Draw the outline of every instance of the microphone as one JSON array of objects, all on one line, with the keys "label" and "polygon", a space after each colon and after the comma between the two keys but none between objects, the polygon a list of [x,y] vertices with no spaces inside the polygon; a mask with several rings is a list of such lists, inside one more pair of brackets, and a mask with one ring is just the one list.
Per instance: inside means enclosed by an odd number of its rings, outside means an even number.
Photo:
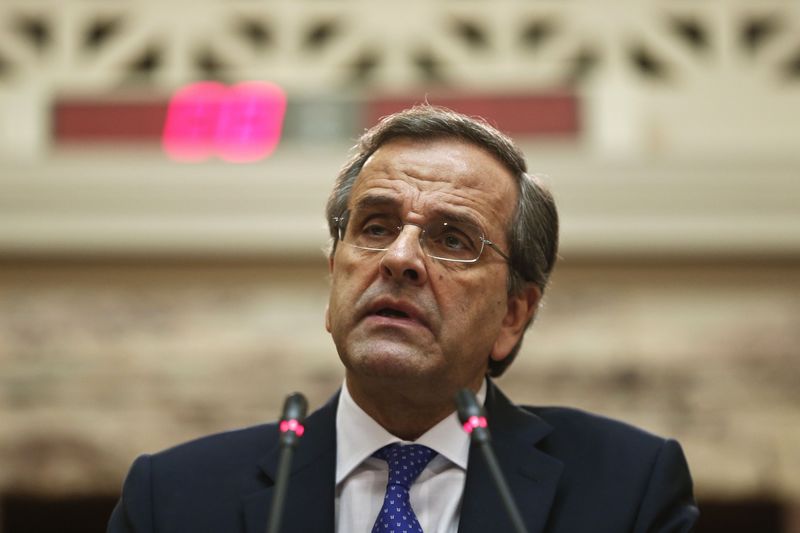
[{"label": "microphone", "polygon": [[269,533],[279,533],[291,463],[294,450],[305,430],[302,424],[305,418],[307,410],[307,400],[301,393],[295,392],[286,397],[283,407],[279,425],[280,433],[279,441],[281,449],[276,480],[267,531]]},{"label": "microphone", "polygon": [[526,533],[522,517],[514,501],[506,480],[500,468],[490,442],[490,437],[487,420],[472,391],[465,388],[458,391],[456,398],[457,411],[464,430],[470,437],[473,442],[479,445],[489,470],[514,529],[515,533]]}]

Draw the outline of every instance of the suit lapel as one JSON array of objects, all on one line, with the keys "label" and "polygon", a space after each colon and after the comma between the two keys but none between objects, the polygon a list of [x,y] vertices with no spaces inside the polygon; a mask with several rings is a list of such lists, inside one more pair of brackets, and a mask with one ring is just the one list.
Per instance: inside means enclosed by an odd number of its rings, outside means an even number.
[{"label": "suit lapel", "polygon": [[[305,423],[305,433],[294,454],[281,525],[281,533],[303,533],[311,531],[325,533],[334,531],[336,439],[335,421],[338,398],[338,393],[328,403],[308,417]],[[276,435],[274,446],[259,464],[266,476],[268,487],[247,496],[243,499],[245,523],[246,533],[265,533],[269,511],[272,502],[273,486],[276,478],[280,449]]]},{"label": "suit lapel", "polygon": [[[544,529],[563,467],[561,462],[536,448],[535,444],[551,432],[552,428],[540,418],[513,405],[490,380],[485,405],[495,453],[501,469],[506,477],[529,533],[540,533]],[[514,531],[481,452],[477,446],[471,445],[467,474],[458,533],[476,533],[488,531]]]}]

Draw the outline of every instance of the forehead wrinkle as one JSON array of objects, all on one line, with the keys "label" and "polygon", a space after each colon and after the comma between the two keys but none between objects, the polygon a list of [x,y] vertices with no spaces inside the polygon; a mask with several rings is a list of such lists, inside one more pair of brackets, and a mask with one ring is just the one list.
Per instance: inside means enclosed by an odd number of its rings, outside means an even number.
[{"label": "forehead wrinkle", "polygon": [[[427,204],[437,199],[431,197],[440,194],[448,197],[448,204],[452,204],[454,200],[462,200],[464,207],[471,208],[472,200],[466,195],[459,194],[458,190],[451,191],[433,190],[435,191],[422,190],[416,187],[404,194],[400,193],[389,187],[372,187],[357,196],[351,208],[359,208],[389,206],[398,206],[408,204]],[[451,212],[444,206],[435,206],[428,210],[438,215],[445,214]],[[461,207],[462,203],[458,203],[456,207]],[[385,192],[381,189],[389,190],[392,192]]]}]

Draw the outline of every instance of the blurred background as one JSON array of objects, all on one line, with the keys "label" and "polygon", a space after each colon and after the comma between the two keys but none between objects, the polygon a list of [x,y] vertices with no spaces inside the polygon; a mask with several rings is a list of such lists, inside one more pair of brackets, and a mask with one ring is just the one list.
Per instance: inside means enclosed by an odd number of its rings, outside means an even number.
[{"label": "blurred background", "polygon": [[[328,287],[323,206],[335,176],[360,132],[387,113],[424,101],[485,117],[519,141],[533,170],[551,185],[563,219],[561,256],[541,313],[519,357],[500,384],[517,402],[576,406],[613,416],[680,440],[690,462],[703,515],[698,532],[800,532],[800,32],[800,3],[792,0],[576,0],[420,1],[202,0],[188,1],[4,0],[0,4],[0,533],[102,531],[133,458],[204,434],[275,419],[285,394],[304,390],[315,408],[336,391],[344,374],[322,322]],[[192,158],[177,152],[163,138],[171,97],[180,89],[205,79],[230,92],[239,81],[265,81],[281,88],[288,104],[275,150],[239,163],[195,134],[216,120],[195,116],[185,143],[202,145]],[[278,105],[266,120],[282,124]]]}]

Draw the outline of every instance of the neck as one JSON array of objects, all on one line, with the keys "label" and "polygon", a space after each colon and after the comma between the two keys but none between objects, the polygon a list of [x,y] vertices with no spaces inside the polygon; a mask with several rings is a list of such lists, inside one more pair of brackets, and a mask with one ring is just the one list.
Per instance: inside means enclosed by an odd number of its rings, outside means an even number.
[{"label": "neck", "polygon": [[[456,390],[445,390],[441,388],[427,386],[418,391],[407,387],[398,387],[395,379],[390,383],[375,383],[365,384],[353,379],[348,376],[347,383],[348,390],[355,403],[387,431],[403,440],[414,441],[438,423],[455,411],[455,398]],[[480,387],[479,383],[473,390],[477,392]]]}]

